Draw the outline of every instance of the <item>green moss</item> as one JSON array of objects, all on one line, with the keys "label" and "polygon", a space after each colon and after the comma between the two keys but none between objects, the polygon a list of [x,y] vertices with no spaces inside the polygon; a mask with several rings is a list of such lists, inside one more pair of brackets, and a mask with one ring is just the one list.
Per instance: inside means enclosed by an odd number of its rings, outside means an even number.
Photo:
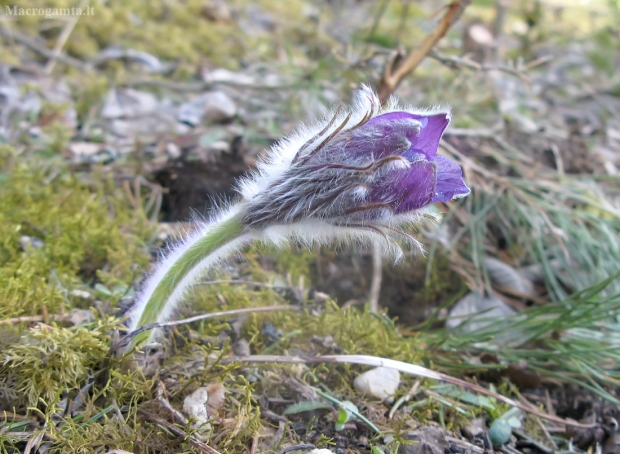
[{"label": "green moss", "polygon": [[151,228],[143,212],[133,209],[120,192],[113,187],[113,182],[102,175],[92,175],[88,185],[82,182],[62,165],[53,169],[40,165],[21,162],[9,167],[9,152],[4,152],[6,179],[0,185],[0,282],[4,283],[0,291],[0,318],[40,314],[44,307],[52,314],[73,308],[66,294],[71,290],[99,280],[106,284],[131,283],[138,275],[140,267],[146,267],[148,260],[143,242]]},{"label": "green moss", "polygon": [[24,396],[29,406],[37,406],[41,399],[48,405],[57,402],[63,393],[78,389],[83,385],[89,371],[102,361],[108,348],[109,337],[107,331],[113,324],[109,321],[99,323],[90,330],[82,327],[64,328],[46,326],[32,329],[17,343],[5,351],[0,370],[0,376],[5,375],[10,371],[15,378],[17,392]]},{"label": "green moss", "polygon": [[[349,354],[364,354],[388,357],[404,361],[418,363],[426,357],[423,346],[418,338],[414,337],[403,339],[391,322],[376,315],[355,309],[343,310],[331,301],[319,316],[309,310],[297,311],[293,310],[250,314],[244,326],[245,338],[250,340],[250,345],[254,353],[262,353],[274,340],[265,337],[262,332],[262,324],[269,320],[286,336],[291,333],[298,333],[282,340],[272,354],[283,353],[292,348],[310,349],[307,340],[314,336],[332,336],[337,345]],[[211,285],[197,288],[189,305],[194,310],[205,313],[239,308],[267,306],[284,303],[281,295],[271,289],[248,290],[246,286],[232,285]],[[208,321],[201,324],[201,330],[220,323],[220,321]]]}]

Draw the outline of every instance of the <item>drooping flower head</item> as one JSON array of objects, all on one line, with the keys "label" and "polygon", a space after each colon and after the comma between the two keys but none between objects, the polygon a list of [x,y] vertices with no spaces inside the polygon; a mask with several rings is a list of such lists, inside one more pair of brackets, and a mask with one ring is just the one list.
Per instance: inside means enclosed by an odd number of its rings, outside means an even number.
[{"label": "drooping flower head", "polygon": [[387,237],[400,234],[412,239],[400,229],[400,225],[415,222],[428,213],[428,206],[436,202],[446,202],[466,195],[470,192],[463,180],[460,167],[448,158],[437,155],[439,141],[450,120],[449,109],[422,111],[399,107],[394,100],[383,111],[375,93],[364,85],[359,92],[356,107],[349,111],[341,108],[331,115],[325,123],[312,129],[303,129],[277,145],[268,161],[260,165],[258,173],[241,184],[241,192],[244,198],[244,223],[247,228],[265,230],[268,238],[272,232],[311,240],[337,236],[378,234]]},{"label": "drooping flower head", "polygon": [[[392,237],[400,237],[419,247],[419,243],[402,229],[403,225],[418,222],[422,216],[435,216],[428,210],[431,204],[441,201],[445,202],[467,195],[470,191],[463,181],[460,167],[450,160],[436,154],[440,139],[450,120],[449,110],[443,109],[421,111],[399,107],[393,99],[386,109],[381,109],[377,96],[368,87],[363,86],[353,109],[341,108],[329,115],[324,123],[311,128],[303,128],[274,147],[266,161],[260,164],[256,173],[240,183],[241,201],[220,214],[213,222],[200,226],[162,260],[135,302],[129,327],[135,334],[147,325],[164,321],[169,317],[197,278],[202,273],[242,246],[255,240],[279,243],[292,237],[307,243],[328,241],[333,239],[366,241],[387,240],[384,252],[400,255],[401,251]],[[136,345],[147,336],[142,332],[130,345]]]}]

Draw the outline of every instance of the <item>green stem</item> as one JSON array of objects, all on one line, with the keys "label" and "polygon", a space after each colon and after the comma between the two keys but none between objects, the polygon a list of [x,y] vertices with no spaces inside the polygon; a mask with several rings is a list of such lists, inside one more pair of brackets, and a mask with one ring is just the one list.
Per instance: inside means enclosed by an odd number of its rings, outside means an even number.
[{"label": "green stem", "polygon": [[[133,331],[148,324],[165,321],[174,310],[186,291],[203,272],[250,240],[250,234],[244,234],[244,229],[240,215],[235,215],[210,226],[203,232],[174,251],[162,261],[157,270],[149,279],[144,292],[137,301],[129,331]],[[129,350],[149,337],[146,331],[136,336],[129,346]]]}]

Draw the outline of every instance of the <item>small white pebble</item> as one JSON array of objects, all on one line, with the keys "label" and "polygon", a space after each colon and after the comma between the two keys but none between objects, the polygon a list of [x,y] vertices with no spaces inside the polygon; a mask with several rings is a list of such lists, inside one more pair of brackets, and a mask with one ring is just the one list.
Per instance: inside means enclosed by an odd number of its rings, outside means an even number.
[{"label": "small white pebble", "polygon": [[209,394],[206,387],[201,387],[185,398],[183,405],[183,411],[195,420],[191,425],[197,429],[196,437],[202,441],[208,440],[211,434],[212,430],[211,424],[208,423],[209,417],[207,405]]},{"label": "small white pebble", "polygon": [[69,291],[69,295],[75,297],[87,300],[93,299],[94,298],[92,294],[86,291],[77,289],[76,289]]},{"label": "small white pebble", "polygon": [[360,375],[354,379],[353,385],[356,390],[363,394],[375,396],[383,401],[392,402],[394,393],[395,393],[400,383],[400,375],[397,370],[383,367],[379,367],[370,370]]},{"label": "small white pebble", "polygon": [[207,404],[209,396],[207,389],[205,387],[201,387],[185,398],[183,405],[183,411],[189,416],[197,419],[198,420],[208,421],[209,417],[207,410]]}]

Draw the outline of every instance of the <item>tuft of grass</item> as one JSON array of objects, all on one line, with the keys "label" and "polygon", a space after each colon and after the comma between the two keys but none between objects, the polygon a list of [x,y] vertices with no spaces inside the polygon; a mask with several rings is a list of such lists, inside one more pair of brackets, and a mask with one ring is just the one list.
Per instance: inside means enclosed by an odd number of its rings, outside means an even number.
[{"label": "tuft of grass", "polygon": [[[620,271],[605,280],[570,296],[561,301],[541,306],[504,318],[488,318],[493,322],[475,332],[444,330],[422,333],[421,337],[427,341],[431,350],[437,349],[446,352],[468,352],[468,354],[450,354],[435,357],[435,365],[446,367],[474,370],[480,367],[468,363],[472,351],[493,353],[499,356],[501,367],[525,360],[529,368],[546,376],[559,378],[563,382],[576,384],[613,403],[620,404],[619,400],[608,391],[609,386],[614,387],[620,383],[620,371],[617,366],[620,359],[620,337],[619,333],[620,293],[607,294],[611,285],[620,280]],[[492,340],[501,335],[503,340],[500,345]]]},{"label": "tuft of grass", "polygon": [[[534,174],[528,169],[532,159],[511,148],[491,150],[491,156],[500,164],[511,169],[515,176],[505,176],[483,168],[473,160],[465,157],[446,143],[449,151],[460,157],[473,192],[464,202],[453,207],[443,221],[447,223],[457,219],[458,229],[446,245],[456,269],[472,289],[491,290],[491,284],[486,270],[484,256],[490,253],[496,255],[503,254],[519,266],[537,265],[552,300],[561,301],[573,293],[598,284],[620,271],[620,241],[617,234],[620,230],[620,209],[611,203],[609,195],[620,178],[612,177],[607,181],[598,182],[592,175],[562,175],[543,168]],[[620,280],[609,281],[602,291],[607,294],[620,292]]]}]

